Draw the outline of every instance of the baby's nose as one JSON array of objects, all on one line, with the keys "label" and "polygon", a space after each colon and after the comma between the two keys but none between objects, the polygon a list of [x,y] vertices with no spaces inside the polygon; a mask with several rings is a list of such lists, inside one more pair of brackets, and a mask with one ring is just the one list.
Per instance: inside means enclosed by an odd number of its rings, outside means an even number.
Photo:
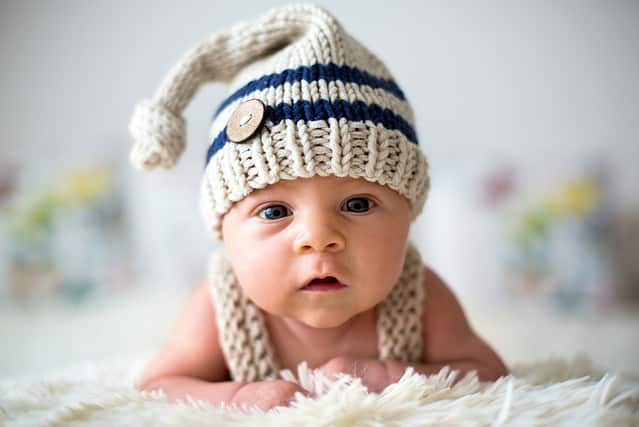
[{"label": "baby's nose", "polygon": [[299,233],[294,242],[294,248],[297,253],[304,253],[316,251],[319,252],[338,252],[344,249],[345,245],[345,236],[335,223],[326,218],[318,216],[312,218],[307,218],[300,227]]}]

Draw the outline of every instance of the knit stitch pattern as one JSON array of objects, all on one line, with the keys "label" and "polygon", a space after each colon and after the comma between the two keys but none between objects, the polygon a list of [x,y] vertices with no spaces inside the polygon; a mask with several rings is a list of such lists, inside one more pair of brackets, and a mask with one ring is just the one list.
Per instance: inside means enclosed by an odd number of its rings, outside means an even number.
[{"label": "knit stitch pattern", "polygon": [[221,217],[235,202],[244,199],[252,190],[263,188],[282,179],[294,179],[306,177],[335,175],[341,177],[362,178],[390,187],[411,201],[411,213],[414,218],[421,210],[426,194],[427,167],[423,157],[419,155],[419,148],[413,144],[403,142],[396,131],[390,131],[370,122],[360,123],[329,119],[328,121],[300,122],[296,125],[291,122],[282,122],[277,126],[267,123],[259,138],[254,138],[250,144],[227,144],[211,161],[207,167],[203,187],[202,205],[204,218],[209,220],[209,228],[217,233],[221,233]]},{"label": "knit stitch pattern", "polygon": [[[264,318],[256,305],[245,296],[224,251],[220,250],[211,254],[209,262],[209,288],[215,312],[219,339],[232,380],[240,382],[254,382],[277,378],[281,368],[274,347],[271,342]],[[418,250],[410,242],[407,247],[403,269],[397,282],[387,297],[379,304],[377,313],[378,355],[381,360],[390,359],[408,362],[422,362],[423,346],[421,321],[423,304],[425,296],[423,281],[423,264]]]},{"label": "knit stitch pattern", "polygon": [[415,246],[409,243],[407,248],[403,271],[397,283],[391,292],[381,303],[380,312],[377,323],[379,358],[383,360],[390,359],[408,362],[416,362],[421,361],[423,356],[422,321],[422,311],[425,295],[423,279],[423,263],[419,253]]},{"label": "knit stitch pattern", "polygon": [[[130,130],[136,141],[130,155],[132,163],[139,168],[173,167],[185,147],[186,125],[182,113],[201,85],[211,81],[226,82],[230,93],[217,109],[211,125],[205,170],[201,181],[199,206],[208,230],[218,239],[222,239],[221,218],[232,206],[252,192],[282,180],[331,175],[364,179],[390,187],[409,200],[413,219],[421,212],[429,189],[428,164],[418,145],[413,110],[384,63],[344,30],[336,18],[324,9],[312,4],[292,4],[271,9],[254,21],[241,21],[194,46],[169,72],[151,100],[144,100],[137,105],[130,123]],[[252,136],[242,143],[230,142],[226,135],[227,123],[238,107],[248,100],[258,100],[265,105],[265,120]]]},{"label": "knit stitch pattern", "polygon": [[209,273],[208,278],[209,288],[215,312],[217,330],[221,346],[225,356],[227,365],[234,381],[247,382],[252,382],[270,379],[275,379],[279,367],[264,320],[257,306],[248,299],[241,289],[227,257],[223,249],[211,254],[209,261]]}]

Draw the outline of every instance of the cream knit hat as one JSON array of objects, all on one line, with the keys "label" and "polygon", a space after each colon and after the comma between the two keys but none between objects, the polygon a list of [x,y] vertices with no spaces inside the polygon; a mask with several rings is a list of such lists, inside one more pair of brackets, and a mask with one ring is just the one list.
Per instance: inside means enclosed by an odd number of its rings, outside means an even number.
[{"label": "cream knit hat", "polygon": [[428,164],[418,145],[412,108],[385,65],[365,47],[344,31],[337,19],[324,9],[312,4],[294,4],[272,9],[256,20],[249,22],[242,21],[196,45],[171,69],[152,99],[142,101],[136,106],[129,129],[135,140],[129,159],[139,169],[151,169],[159,165],[171,169],[185,148],[186,126],[182,113],[202,83],[219,80],[230,84],[229,94],[216,111],[209,135],[209,147],[201,186],[200,207],[207,225],[217,238],[221,238],[221,218],[233,205],[251,192],[284,179],[332,175],[366,179],[389,187],[410,200],[413,220],[421,211],[429,189]]}]

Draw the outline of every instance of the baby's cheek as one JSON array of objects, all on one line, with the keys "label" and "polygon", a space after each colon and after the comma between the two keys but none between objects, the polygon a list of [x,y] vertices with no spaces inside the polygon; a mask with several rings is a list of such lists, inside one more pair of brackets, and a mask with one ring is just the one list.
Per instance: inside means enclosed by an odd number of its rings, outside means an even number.
[{"label": "baby's cheek", "polygon": [[247,297],[259,307],[270,312],[276,309],[281,303],[283,292],[285,288],[283,275],[267,263],[256,262],[248,266],[242,267],[236,270],[236,275],[238,279],[240,286]]},{"label": "baby's cheek", "polygon": [[240,282],[254,282],[260,279],[266,280],[277,269],[273,262],[274,255],[272,249],[261,245],[259,241],[242,235],[239,240],[235,240],[229,249],[228,252],[232,266]]}]

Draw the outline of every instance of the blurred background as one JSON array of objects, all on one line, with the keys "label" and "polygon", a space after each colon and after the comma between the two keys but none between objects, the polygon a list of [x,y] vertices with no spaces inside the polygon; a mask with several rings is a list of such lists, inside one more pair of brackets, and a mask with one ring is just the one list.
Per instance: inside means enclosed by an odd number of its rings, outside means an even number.
[{"label": "blurred background", "polygon": [[[324,1],[315,2],[331,10],[351,34],[385,61],[415,110],[419,139],[431,165],[432,190],[423,214],[410,231],[427,262],[448,282],[462,302],[472,326],[511,364],[584,353],[606,368],[638,373],[639,325],[639,3],[632,1],[479,2],[463,1]],[[281,1],[218,2],[214,1],[14,1],[3,1],[0,7],[0,288],[0,376],[34,374],[83,361],[128,356],[159,349],[191,289],[204,278],[207,255],[217,244],[206,236],[196,206],[210,118],[228,91],[223,84],[210,84],[200,91],[186,111],[189,146],[175,169],[141,173],[128,164],[129,137],[127,127],[135,102],[152,95],[169,68],[196,42],[242,19],[254,19]]]}]

